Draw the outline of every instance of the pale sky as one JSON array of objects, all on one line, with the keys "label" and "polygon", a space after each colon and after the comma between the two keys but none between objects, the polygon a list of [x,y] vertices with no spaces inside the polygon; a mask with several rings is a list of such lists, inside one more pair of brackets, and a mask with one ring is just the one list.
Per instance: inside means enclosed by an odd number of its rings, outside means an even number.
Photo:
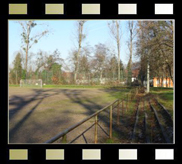
[{"label": "pale sky", "polygon": [[[48,29],[51,31],[48,36],[46,36],[40,39],[39,42],[32,47],[29,52],[37,53],[40,50],[47,52],[52,52],[57,49],[58,49],[61,54],[61,57],[64,59],[68,58],[69,52],[72,48],[74,48],[76,44],[76,40],[74,40],[74,36],[73,34],[76,20],[36,20],[36,24],[41,24],[32,29],[32,34],[36,34],[42,31],[43,30]],[[102,43],[113,49],[117,52],[116,45],[116,43],[112,38],[109,32],[109,28],[108,28],[107,24],[109,20],[87,20],[87,21],[84,25],[85,32],[87,33],[87,36],[84,42],[83,41],[83,46],[87,44],[88,44],[92,47],[99,43]],[[17,51],[21,50],[21,34],[22,30],[20,24],[16,22],[18,21],[16,20],[9,20],[9,65],[11,66],[14,59]],[[126,22],[128,22],[125,20],[121,20],[122,30],[123,36],[122,34],[121,43],[121,59],[124,64],[127,64],[129,57],[128,59],[128,54],[129,52],[126,43],[128,39],[129,34],[127,30]]]}]

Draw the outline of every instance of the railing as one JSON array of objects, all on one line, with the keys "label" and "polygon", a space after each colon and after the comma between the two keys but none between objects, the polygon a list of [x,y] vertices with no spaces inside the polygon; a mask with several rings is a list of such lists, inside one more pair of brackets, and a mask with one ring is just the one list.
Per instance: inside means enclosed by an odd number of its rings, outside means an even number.
[{"label": "railing", "polygon": [[[62,142],[65,142],[66,140],[66,135],[73,130],[89,120],[94,117],[95,117],[95,121],[93,125],[92,125],[78,136],[70,142],[68,143],[72,143],[73,142],[81,136],[83,136],[84,139],[86,143],[87,143],[86,139],[84,135],[84,133],[90,129],[95,125],[95,127],[94,142],[97,143],[98,141],[98,125],[101,129],[101,127],[98,123],[98,115],[102,112],[109,108],[110,112],[109,117],[110,121],[109,132],[109,137],[111,140],[112,136],[112,116],[113,110],[116,106],[117,108],[117,123],[119,126],[119,113],[120,115],[119,109],[119,105],[122,101],[122,109],[125,101],[121,100],[118,99],[116,100],[107,106],[103,108],[91,115],[74,125],[66,129],[49,140],[44,143],[52,143],[56,141],[61,138],[62,138]],[[105,131],[104,132],[107,134]]]}]

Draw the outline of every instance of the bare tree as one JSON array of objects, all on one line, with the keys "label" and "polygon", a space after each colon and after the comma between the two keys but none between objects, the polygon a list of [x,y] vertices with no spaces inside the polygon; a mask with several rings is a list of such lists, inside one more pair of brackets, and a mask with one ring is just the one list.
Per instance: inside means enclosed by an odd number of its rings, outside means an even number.
[{"label": "bare tree", "polygon": [[110,68],[112,75],[113,82],[115,79],[115,75],[117,71],[117,60],[116,56],[113,55],[110,59],[108,64],[110,65],[108,67]]},{"label": "bare tree", "polygon": [[74,53],[75,66],[74,77],[74,82],[76,82],[77,77],[79,70],[79,59],[82,46],[82,42],[86,37],[86,36],[83,31],[83,27],[86,21],[77,21],[76,24],[76,39],[78,44],[78,48],[76,52],[77,53]]},{"label": "bare tree", "polygon": [[22,36],[22,47],[26,54],[25,69],[26,73],[27,71],[28,61],[29,51],[32,47],[35,44],[44,36],[50,31],[46,30],[45,30],[40,33],[36,34],[32,36],[31,33],[33,28],[38,25],[38,24],[34,22],[36,21],[19,21],[17,22],[21,25],[22,29],[21,38]]},{"label": "bare tree", "polygon": [[131,66],[132,68],[132,61],[133,51],[134,39],[137,33],[136,28],[136,23],[133,21],[128,21],[127,24],[127,28],[129,31],[129,41],[127,42],[129,51],[129,59],[127,67],[128,76],[128,80],[127,80],[129,84],[131,83],[132,73]]},{"label": "bare tree", "polygon": [[36,64],[36,68],[35,73],[37,73],[38,72],[40,68],[44,66],[46,62],[46,58],[47,54],[41,50],[40,49],[36,56],[37,57],[35,62]]},{"label": "bare tree", "polygon": [[94,66],[95,70],[95,71],[99,73],[99,80],[101,81],[103,77],[103,73],[105,69],[106,63],[108,56],[108,51],[109,51],[107,47],[103,44],[99,43],[100,44],[95,45],[94,62],[92,62]]},{"label": "bare tree", "polygon": [[118,81],[120,81],[120,49],[121,43],[120,45],[121,35],[121,25],[120,21],[111,21],[113,22],[109,22],[108,25],[109,28],[112,36],[116,42],[117,44],[118,58]]}]

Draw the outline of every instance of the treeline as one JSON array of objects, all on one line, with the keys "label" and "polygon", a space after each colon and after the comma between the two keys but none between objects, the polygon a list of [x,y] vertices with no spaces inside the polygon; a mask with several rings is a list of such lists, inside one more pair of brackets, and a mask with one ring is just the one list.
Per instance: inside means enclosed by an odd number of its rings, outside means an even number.
[{"label": "treeline", "polygon": [[[76,51],[74,50],[70,51],[70,56],[69,61],[70,65],[68,66],[65,62],[61,57],[61,53],[57,50],[56,50],[51,54],[41,51],[34,55],[36,58],[32,60],[31,64],[28,67],[26,75],[25,74],[26,71],[23,67],[23,56],[19,51],[14,60],[13,64],[13,68],[9,69],[9,84],[19,84],[20,79],[42,79],[45,84],[75,84],[74,77],[74,73],[76,65],[75,60],[74,61]],[[80,52],[79,65],[78,63],[79,71],[77,75],[76,84],[88,84],[92,85],[97,84],[108,84],[117,83],[117,71],[118,73],[117,64],[117,59],[113,52],[108,49],[105,45],[101,43],[97,45],[91,50],[94,51],[94,55],[90,56],[91,48],[85,48]],[[126,70],[122,62],[120,60],[121,81],[125,81],[126,77]],[[72,68],[68,67],[70,66],[71,64]]]},{"label": "treeline", "polygon": [[[84,32],[84,27],[87,21],[76,21],[75,26],[75,34],[77,43],[77,47],[70,50],[68,58],[69,64],[61,58],[61,53],[57,50],[51,53],[45,52],[41,50],[35,54],[30,53],[30,50],[33,45],[38,43],[38,40],[49,33],[49,31],[45,30],[39,34],[31,36],[32,29],[39,25],[32,21],[26,21],[22,22],[19,22],[22,27],[22,51],[18,52],[13,62],[13,67],[9,69],[9,84],[19,84],[20,79],[42,79],[44,84],[120,84],[126,84],[131,85],[133,77],[143,84],[143,82],[148,80],[147,75],[151,79],[154,77],[162,78],[169,77],[173,80],[173,25],[173,21],[127,21],[128,40],[125,42],[128,46],[129,57],[128,64],[124,66],[120,57],[121,42],[124,43],[122,39],[121,25],[121,21],[111,21],[107,24],[111,35],[116,45],[116,50],[111,49],[106,45],[102,43],[99,43],[93,47],[87,46],[83,46],[83,43],[87,36]],[[140,61],[136,63],[133,62],[133,56],[139,57]]]}]

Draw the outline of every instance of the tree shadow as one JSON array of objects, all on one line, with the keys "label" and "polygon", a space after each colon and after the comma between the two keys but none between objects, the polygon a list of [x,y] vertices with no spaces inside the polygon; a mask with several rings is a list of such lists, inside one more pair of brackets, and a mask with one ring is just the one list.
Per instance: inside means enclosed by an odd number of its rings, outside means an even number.
[{"label": "tree shadow", "polygon": [[[44,99],[45,98],[58,94],[58,92],[54,92],[56,93],[50,95],[45,93],[44,95],[44,92],[46,91],[40,90],[33,89],[34,93],[35,93],[33,97],[28,100],[19,96],[14,96],[12,97],[13,101],[10,101],[9,104],[11,105],[15,105],[15,107],[11,110],[9,110],[9,123],[19,112],[20,111],[29,104],[33,101],[35,100],[39,100],[26,114],[10,131],[9,129],[9,142],[11,142],[13,140],[14,136],[17,132],[21,128],[24,123],[32,114],[41,103]],[[42,96],[42,98],[37,98],[40,96]]]},{"label": "tree shadow", "polygon": [[[95,101],[88,97],[84,96],[83,92],[87,92],[87,90],[83,89],[45,89],[47,90],[39,89],[33,89],[34,92],[33,97],[29,97],[27,101],[27,97],[17,96],[13,96],[12,100],[10,101],[10,105],[15,105],[15,107],[9,111],[9,121],[10,121],[21,111],[28,105],[33,101],[38,101],[23,117],[9,132],[9,141],[14,143],[14,141],[17,142],[14,138],[15,135],[20,135],[20,133],[19,132],[26,121],[36,110],[37,107],[41,104],[44,99],[45,98],[60,94],[64,94],[73,103],[79,104],[83,108],[84,108],[82,115],[83,113],[86,117],[101,109],[112,102],[108,102],[102,105],[99,99]],[[47,124],[40,124],[35,121],[37,120],[30,122],[33,126],[32,131],[27,131],[28,134],[26,139],[26,143],[30,143],[45,142],[45,138],[49,139],[53,137],[58,133],[56,132],[60,132],[65,129],[61,128],[63,124],[68,126],[71,122],[75,122],[72,120],[68,120],[72,118],[73,117],[60,117],[57,117],[49,119]],[[121,138],[121,136],[126,136],[126,132],[127,128],[124,119],[120,119],[120,126],[116,126],[116,120],[117,116],[116,109],[113,109],[113,132],[118,134],[119,138]],[[101,125],[107,132],[108,133],[110,123],[109,118],[109,109],[108,109],[106,110],[105,111],[105,115],[99,114],[98,118]],[[114,94],[114,93],[107,89],[103,90],[102,88],[102,91]],[[65,111],[63,116],[65,115],[69,115],[71,111]],[[84,129],[78,128],[80,133],[86,129]],[[77,115],[74,111],[72,112],[76,115]],[[60,118],[56,120],[55,119],[54,121],[55,118]],[[126,127],[124,128],[123,129],[124,124]],[[40,136],[35,136],[34,134],[38,135]],[[95,129],[92,129],[92,133],[93,131]],[[26,130],[26,127],[23,129]],[[17,140],[21,141],[21,139]],[[121,115],[120,118],[122,118]]]},{"label": "tree shadow", "polygon": [[47,94],[42,94],[42,93],[46,92],[42,90],[42,91],[39,89],[31,89],[33,90],[35,94],[32,95],[34,96],[30,96],[30,99],[26,100],[27,98],[27,96],[23,98],[22,96],[17,96],[15,95],[11,97],[11,100],[9,100],[9,105],[15,105],[15,107],[13,109],[9,110],[9,120],[11,120],[17,113],[18,115],[18,111],[22,110],[22,108],[23,108],[33,101],[36,100],[42,99],[43,98],[38,98],[39,96],[43,96],[47,97],[49,95]]},{"label": "tree shadow", "polygon": [[[99,98],[97,102],[93,101],[90,99],[86,97],[80,97],[80,96],[84,90],[64,90],[64,94],[75,103],[79,103],[79,105],[83,106],[83,107],[88,110],[85,113],[85,115],[89,116],[99,110],[113,102],[109,102],[106,104],[100,104],[99,102]],[[133,115],[131,117],[127,118],[129,120],[125,120],[121,117],[121,113],[120,116],[120,125],[117,125],[116,121],[117,119],[117,110],[118,109],[114,108],[112,118],[113,116],[113,124],[112,128],[114,133],[116,137],[121,138],[126,140],[129,139],[132,128],[133,122],[127,124],[125,123],[129,121],[132,119]],[[110,120],[109,115],[109,108],[98,115],[98,119],[103,132],[109,133]],[[113,89],[111,90],[108,89],[104,89],[105,92],[110,92],[112,95],[113,93]],[[121,104],[120,106],[120,114],[121,112]],[[117,92],[116,88],[114,88],[114,92],[116,90]],[[100,141],[102,140],[100,137]],[[122,127],[125,126],[125,128]],[[106,137],[105,135],[104,139]],[[85,130],[84,128],[83,131]]]}]

